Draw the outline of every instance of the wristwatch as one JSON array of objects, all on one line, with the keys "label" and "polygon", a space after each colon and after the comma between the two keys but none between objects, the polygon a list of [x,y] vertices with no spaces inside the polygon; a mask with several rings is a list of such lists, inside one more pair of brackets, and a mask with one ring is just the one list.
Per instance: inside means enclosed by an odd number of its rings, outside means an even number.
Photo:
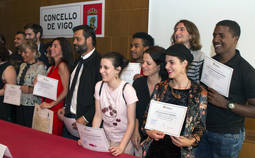
[{"label": "wristwatch", "polygon": [[233,110],[235,108],[235,104],[230,102],[230,103],[227,104],[227,108],[230,110]]}]

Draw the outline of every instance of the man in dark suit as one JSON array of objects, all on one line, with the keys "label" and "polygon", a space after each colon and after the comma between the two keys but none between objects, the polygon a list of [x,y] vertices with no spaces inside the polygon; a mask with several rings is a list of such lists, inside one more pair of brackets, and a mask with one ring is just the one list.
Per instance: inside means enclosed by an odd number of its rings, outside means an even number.
[{"label": "man in dark suit", "polygon": [[25,37],[26,39],[30,39],[34,41],[37,45],[38,46],[38,50],[40,53],[40,58],[39,56],[38,61],[43,63],[46,67],[49,67],[49,63],[47,58],[46,55],[46,49],[47,49],[45,45],[40,41],[43,34],[43,30],[41,26],[37,24],[29,24],[25,26],[24,27]]},{"label": "man in dark suit", "polygon": [[[59,110],[58,114],[60,118],[64,116],[71,118],[75,118],[77,122],[86,125],[91,125],[93,118],[95,110],[94,91],[96,83],[102,79],[99,72],[100,64],[100,56],[95,48],[96,42],[96,36],[94,30],[90,27],[86,25],[80,25],[73,28],[74,34],[73,36],[74,38],[73,42],[76,53],[77,53],[81,56],[75,63],[73,69],[71,73],[70,82],[69,88],[65,103],[65,107]],[[64,126],[63,136],[68,138],[77,139],[69,134]],[[75,129],[76,124],[73,124]]]}]

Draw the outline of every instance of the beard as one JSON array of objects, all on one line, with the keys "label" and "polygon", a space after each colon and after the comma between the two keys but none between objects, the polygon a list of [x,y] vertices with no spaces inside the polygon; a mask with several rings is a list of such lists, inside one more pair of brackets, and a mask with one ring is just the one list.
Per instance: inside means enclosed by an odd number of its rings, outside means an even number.
[{"label": "beard", "polygon": [[81,54],[85,53],[88,49],[88,48],[85,42],[83,45],[79,45],[75,44],[74,47],[76,53]]}]

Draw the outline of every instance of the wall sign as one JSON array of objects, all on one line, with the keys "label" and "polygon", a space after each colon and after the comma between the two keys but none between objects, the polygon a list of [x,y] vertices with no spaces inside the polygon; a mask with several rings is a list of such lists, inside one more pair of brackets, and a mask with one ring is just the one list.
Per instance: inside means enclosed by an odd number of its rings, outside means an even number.
[{"label": "wall sign", "polygon": [[104,20],[105,4],[105,0],[99,0],[97,1],[91,1],[87,2],[75,3],[59,5],[40,7],[40,25],[42,26],[43,30],[43,37],[41,38],[47,38],[66,37],[68,38],[73,37],[73,33],[72,28],[78,25],[85,24],[89,25],[90,26],[95,30],[97,37],[104,37]]}]

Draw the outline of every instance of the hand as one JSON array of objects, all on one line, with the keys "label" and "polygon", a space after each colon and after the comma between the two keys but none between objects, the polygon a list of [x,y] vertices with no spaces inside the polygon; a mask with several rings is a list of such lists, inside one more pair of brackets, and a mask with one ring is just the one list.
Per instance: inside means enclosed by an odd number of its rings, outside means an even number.
[{"label": "hand", "polygon": [[218,107],[225,108],[226,108],[227,103],[228,105],[228,100],[224,98],[225,97],[221,95],[213,89],[212,88],[208,88],[208,97],[207,95],[208,102],[209,102],[214,105]]},{"label": "hand", "polygon": [[148,136],[157,141],[164,138],[165,134],[163,132],[155,130],[146,130],[146,132],[148,135]]},{"label": "hand", "polygon": [[140,146],[141,137],[138,130],[135,130],[131,138],[131,141],[137,150],[139,150]]},{"label": "hand", "polygon": [[27,94],[32,93],[30,91],[30,87],[26,85],[22,85],[21,87],[20,85],[20,88],[22,92],[23,93]]},{"label": "hand", "polygon": [[37,82],[37,77],[36,77],[33,82],[33,84],[34,86]]},{"label": "hand", "polygon": [[195,141],[195,139],[193,138],[187,138],[183,136],[177,137],[171,136],[172,143],[177,146],[180,147],[185,147],[192,146],[192,145]]},{"label": "hand", "polygon": [[133,80],[135,80],[143,76],[139,74],[135,74],[133,78]]},{"label": "hand", "polygon": [[83,116],[80,117],[76,120],[77,121],[72,124],[73,128],[77,130],[77,126],[76,123],[81,123],[79,124],[87,125],[88,122],[85,120]]},{"label": "hand", "polygon": [[110,147],[109,150],[112,154],[112,155],[117,156],[124,152],[124,147],[122,147],[119,145],[120,146]]},{"label": "hand", "polygon": [[49,109],[53,107],[54,106],[52,101],[51,103],[44,102],[41,104],[40,103],[40,107],[43,109]]},{"label": "hand", "polygon": [[63,121],[63,119],[65,112],[65,108],[63,107],[59,109],[57,113],[59,119]]},{"label": "hand", "polygon": [[78,145],[81,146],[82,144],[82,142],[80,138],[78,141]]}]

